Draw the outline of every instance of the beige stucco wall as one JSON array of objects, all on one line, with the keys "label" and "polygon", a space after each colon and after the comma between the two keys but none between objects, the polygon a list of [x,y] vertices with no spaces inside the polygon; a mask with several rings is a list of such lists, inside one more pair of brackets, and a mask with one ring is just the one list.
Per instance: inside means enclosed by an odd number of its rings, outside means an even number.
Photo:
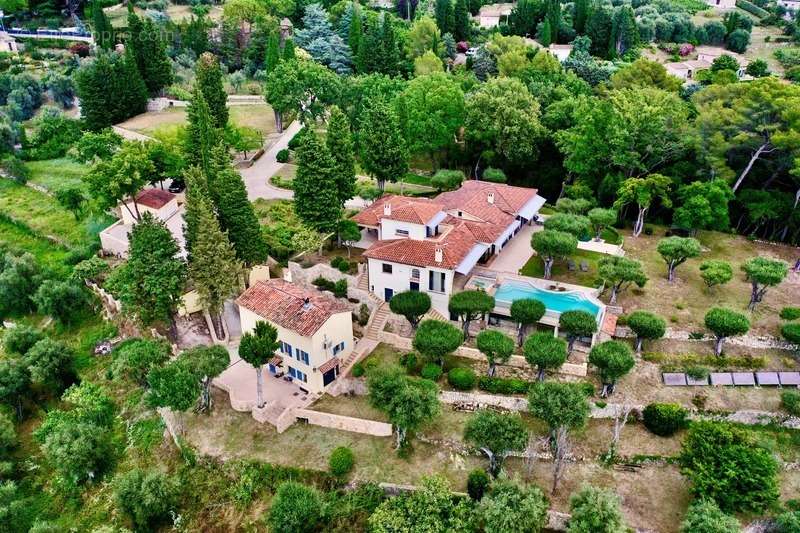
[{"label": "beige stucco wall", "polygon": [[[454,273],[449,270],[419,267],[375,259],[368,259],[368,266],[369,270],[368,277],[370,290],[381,300],[385,299],[385,288],[392,288],[395,294],[409,290],[412,272],[415,268],[420,271],[419,290],[426,293],[430,296],[433,308],[446,316],[449,316],[448,305],[449,296],[452,291],[452,285]],[[428,290],[429,284],[429,271],[445,273],[444,292],[433,292]],[[392,273],[383,273],[383,263],[392,264]]]}]

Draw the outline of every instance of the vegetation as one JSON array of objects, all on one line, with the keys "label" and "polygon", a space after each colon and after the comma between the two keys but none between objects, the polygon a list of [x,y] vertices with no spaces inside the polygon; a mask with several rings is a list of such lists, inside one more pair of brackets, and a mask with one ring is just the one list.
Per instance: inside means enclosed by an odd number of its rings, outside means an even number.
[{"label": "vegetation", "polygon": [[657,403],[651,403],[642,411],[643,421],[646,428],[653,433],[663,437],[667,437],[686,427],[688,412],[679,405],[675,404]]}]

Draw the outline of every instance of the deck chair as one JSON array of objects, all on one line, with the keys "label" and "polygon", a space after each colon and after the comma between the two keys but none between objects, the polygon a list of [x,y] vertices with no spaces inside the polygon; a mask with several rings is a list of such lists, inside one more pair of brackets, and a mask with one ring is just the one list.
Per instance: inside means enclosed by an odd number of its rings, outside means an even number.
[{"label": "deck chair", "polygon": [[577,267],[576,268],[576,263],[572,260],[568,260],[567,264],[569,272],[570,271],[575,271]]},{"label": "deck chair", "polygon": [[587,262],[585,261],[581,261],[580,266],[580,270],[583,272],[588,272],[589,270],[589,266]]}]

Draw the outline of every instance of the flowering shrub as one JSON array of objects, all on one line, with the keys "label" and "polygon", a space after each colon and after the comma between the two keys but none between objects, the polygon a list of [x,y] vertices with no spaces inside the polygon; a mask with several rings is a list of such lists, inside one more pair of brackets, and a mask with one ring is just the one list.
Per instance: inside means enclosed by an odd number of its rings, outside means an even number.
[{"label": "flowering shrub", "polygon": [[459,41],[456,45],[456,49],[458,53],[463,53],[467,51],[469,47],[469,44],[465,41]]},{"label": "flowering shrub", "polygon": [[687,56],[694,51],[695,47],[690,43],[684,43],[679,46],[678,52],[681,57],[683,57]]}]

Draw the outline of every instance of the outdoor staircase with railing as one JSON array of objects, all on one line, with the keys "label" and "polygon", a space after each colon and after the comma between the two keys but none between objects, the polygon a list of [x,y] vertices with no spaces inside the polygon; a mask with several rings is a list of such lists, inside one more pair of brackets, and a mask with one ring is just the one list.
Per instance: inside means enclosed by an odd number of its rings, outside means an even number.
[{"label": "outdoor staircase with railing", "polygon": [[446,322],[450,320],[432,307],[424,316],[423,314],[422,320],[430,319],[434,320]]},{"label": "outdoor staircase with railing", "polygon": [[362,272],[359,274],[357,282],[357,288],[364,291],[369,291],[369,282],[368,269],[364,268]]},{"label": "outdoor staircase with railing", "polygon": [[376,300],[376,305],[365,328],[364,336],[358,341],[352,351],[340,366],[340,375],[346,375],[357,362],[370,353],[377,345],[380,341],[380,334],[383,330],[387,322],[390,313],[388,303],[381,301],[370,293],[370,298]]}]

